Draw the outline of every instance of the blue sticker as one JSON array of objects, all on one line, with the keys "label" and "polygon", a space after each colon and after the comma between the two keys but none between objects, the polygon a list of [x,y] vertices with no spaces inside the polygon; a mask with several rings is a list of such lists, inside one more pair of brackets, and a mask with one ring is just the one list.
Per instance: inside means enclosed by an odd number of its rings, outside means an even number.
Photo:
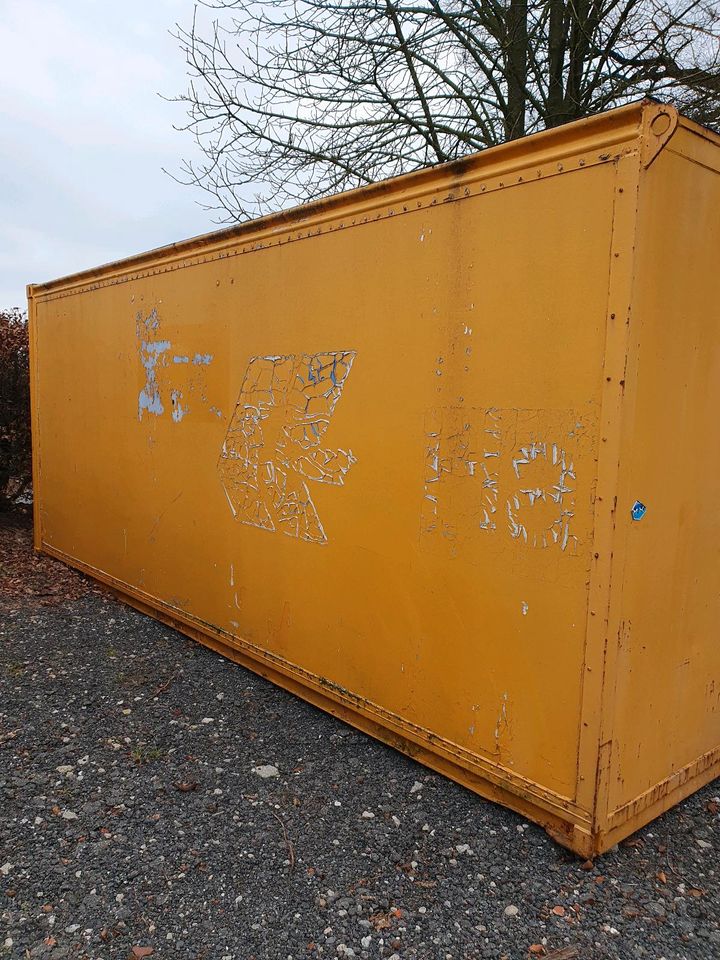
[{"label": "blue sticker", "polygon": [[645,515],[647,511],[647,507],[643,503],[639,501],[635,501],[631,509],[631,516],[634,521],[640,521]]}]

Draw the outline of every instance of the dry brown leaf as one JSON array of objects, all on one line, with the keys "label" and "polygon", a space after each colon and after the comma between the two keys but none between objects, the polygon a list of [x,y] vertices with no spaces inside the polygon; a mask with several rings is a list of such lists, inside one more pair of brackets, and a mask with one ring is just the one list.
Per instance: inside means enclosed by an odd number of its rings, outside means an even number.
[{"label": "dry brown leaf", "polygon": [[621,846],[626,847],[639,847],[644,846],[644,841],[641,837],[637,836],[631,836],[621,841]]},{"label": "dry brown leaf", "polygon": [[661,870],[657,872],[656,877],[659,882],[663,884],[667,884],[667,876],[664,871]]},{"label": "dry brown leaf", "polygon": [[197,789],[199,785],[196,781],[183,781],[174,784],[175,789],[180,792],[191,792]]},{"label": "dry brown leaf", "polygon": [[103,592],[105,588],[59,561],[46,555],[34,556],[32,540],[32,517],[30,512],[20,513],[11,512],[0,515],[0,610],[21,608],[25,611],[77,599],[91,592]]}]

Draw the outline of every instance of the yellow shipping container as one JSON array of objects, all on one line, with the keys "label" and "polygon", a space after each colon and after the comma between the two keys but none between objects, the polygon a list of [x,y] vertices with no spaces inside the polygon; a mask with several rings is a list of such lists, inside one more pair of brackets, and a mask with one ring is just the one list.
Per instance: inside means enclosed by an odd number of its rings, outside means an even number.
[{"label": "yellow shipping container", "polygon": [[658,103],[643,102],[430,169],[30,288],[36,547],[110,584],[130,603],[476,791],[542,824],[559,842],[588,857],[604,850],[720,773],[720,443],[716,437],[720,392],[720,138]]}]

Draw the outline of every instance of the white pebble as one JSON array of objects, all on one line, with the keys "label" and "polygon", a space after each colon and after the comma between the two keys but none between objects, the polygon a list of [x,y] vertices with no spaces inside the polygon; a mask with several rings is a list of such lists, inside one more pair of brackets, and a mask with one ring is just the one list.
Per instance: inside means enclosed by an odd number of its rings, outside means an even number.
[{"label": "white pebble", "polygon": [[279,771],[277,767],[273,765],[262,765],[252,768],[252,772],[263,778],[279,777]]}]

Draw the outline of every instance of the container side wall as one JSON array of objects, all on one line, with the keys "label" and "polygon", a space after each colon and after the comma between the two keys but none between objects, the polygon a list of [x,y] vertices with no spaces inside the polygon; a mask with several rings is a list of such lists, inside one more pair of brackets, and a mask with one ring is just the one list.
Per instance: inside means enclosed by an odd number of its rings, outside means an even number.
[{"label": "container side wall", "polygon": [[720,510],[720,441],[717,434],[720,405],[720,167],[720,145],[681,128],[646,173],[642,189],[633,313],[633,335],[628,359],[626,416],[618,497],[618,515],[624,538],[624,568],[612,586],[619,647],[616,672],[614,729],[609,797],[609,829],[628,833],[717,773],[720,747]]},{"label": "container side wall", "polygon": [[610,162],[519,184],[249,253],[37,301],[37,340],[44,541],[46,548],[107,575],[144,600],[192,619],[318,683],[371,716],[397,718],[409,737],[452,753],[462,766],[498,776],[512,790],[529,792],[581,823],[590,815],[574,806],[605,336],[615,165]]}]

